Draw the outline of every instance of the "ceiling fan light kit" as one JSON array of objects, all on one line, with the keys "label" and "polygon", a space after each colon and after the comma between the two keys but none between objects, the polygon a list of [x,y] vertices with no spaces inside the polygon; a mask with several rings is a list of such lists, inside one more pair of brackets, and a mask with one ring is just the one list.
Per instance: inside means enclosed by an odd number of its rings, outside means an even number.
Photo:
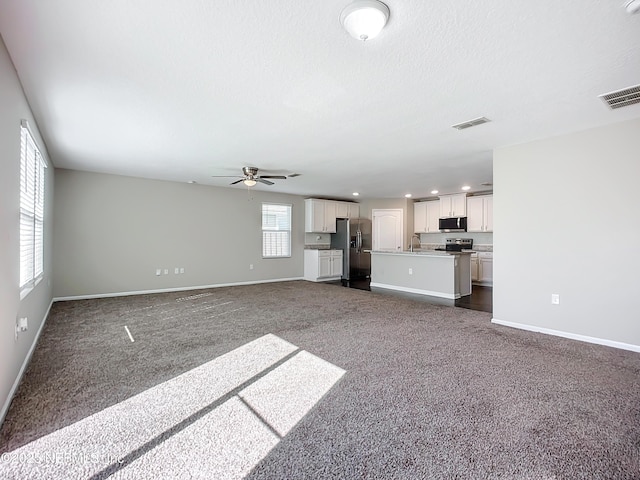
[{"label": "ceiling fan light kit", "polygon": [[258,175],[258,167],[243,167],[242,169],[243,175],[239,176],[230,176],[226,175],[220,176],[214,176],[212,177],[226,178],[230,177],[239,179],[231,183],[230,185],[234,185],[240,183],[242,183],[248,187],[253,187],[259,182],[268,185],[274,185],[274,182],[265,179],[286,179],[286,176],[278,175]]},{"label": "ceiling fan light kit", "polygon": [[387,23],[390,13],[389,8],[382,2],[375,0],[357,0],[343,9],[340,18],[341,23],[347,32],[356,39],[364,41],[376,37],[381,31]]}]

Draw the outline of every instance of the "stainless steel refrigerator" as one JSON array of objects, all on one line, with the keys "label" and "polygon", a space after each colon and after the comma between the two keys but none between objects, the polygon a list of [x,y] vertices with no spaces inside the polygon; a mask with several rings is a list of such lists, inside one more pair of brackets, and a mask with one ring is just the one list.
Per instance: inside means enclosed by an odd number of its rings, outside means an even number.
[{"label": "stainless steel refrigerator", "polygon": [[336,224],[336,233],[331,235],[331,249],[343,249],[343,268],[342,281],[348,281],[363,278],[369,278],[371,271],[371,254],[370,254],[372,238],[371,220],[364,218],[354,218],[350,219],[337,219]]}]

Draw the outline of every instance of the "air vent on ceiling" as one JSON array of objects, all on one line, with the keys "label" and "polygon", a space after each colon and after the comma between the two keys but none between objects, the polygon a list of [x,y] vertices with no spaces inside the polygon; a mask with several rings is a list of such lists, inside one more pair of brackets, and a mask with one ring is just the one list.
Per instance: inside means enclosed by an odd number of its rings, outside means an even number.
[{"label": "air vent on ceiling", "polygon": [[640,85],[630,87],[598,96],[612,109],[616,109],[638,103],[640,103]]},{"label": "air vent on ceiling", "polygon": [[453,128],[460,130],[468,128],[486,123],[490,121],[490,120],[485,117],[480,117],[464,122],[458,124],[452,125],[452,129]]}]

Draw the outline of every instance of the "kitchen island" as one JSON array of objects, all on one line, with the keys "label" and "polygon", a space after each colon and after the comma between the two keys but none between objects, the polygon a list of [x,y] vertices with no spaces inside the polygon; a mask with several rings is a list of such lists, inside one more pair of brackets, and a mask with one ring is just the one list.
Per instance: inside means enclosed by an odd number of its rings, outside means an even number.
[{"label": "kitchen island", "polygon": [[375,288],[381,288],[444,298],[455,299],[471,294],[471,279],[470,256],[472,252],[449,252],[429,250],[413,251],[371,251],[371,280],[370,287]]}]

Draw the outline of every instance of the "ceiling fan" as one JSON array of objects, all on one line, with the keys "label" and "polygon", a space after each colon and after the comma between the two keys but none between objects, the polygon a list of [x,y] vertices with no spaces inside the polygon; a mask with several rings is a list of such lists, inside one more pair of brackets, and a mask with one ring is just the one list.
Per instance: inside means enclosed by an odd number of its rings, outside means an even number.
[{"label": "ceiling fan", "polygon": [[258,167],[243,167],[242,169],[243,175],[239,176],[234,175],[232,176],[225,175],[221,176],[212,176],[220,178],[225,177],[232,177],[230,178],[240,177],[239,179],[229,184],[232,185],[242,182],[249,187],[254,186],[258,182],[268,185],[274,185],[274,182],[265,179],[286,179],[286,176],[278,175],[258,175]]}]

